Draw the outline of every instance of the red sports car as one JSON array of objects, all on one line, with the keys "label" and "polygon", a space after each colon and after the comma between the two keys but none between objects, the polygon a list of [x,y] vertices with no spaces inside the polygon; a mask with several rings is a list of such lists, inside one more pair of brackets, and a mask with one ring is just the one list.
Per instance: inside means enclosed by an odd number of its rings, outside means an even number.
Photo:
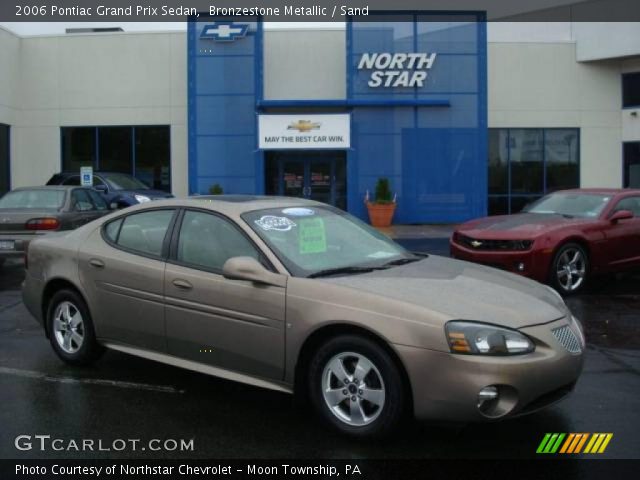
[{"label": "red sports car", "polygon": [[592,275],[610,273],[640,267],[640,190],[620,189],[577,189],[556,192],[546,196],[524,209],[522,213],[510,215],[488,217],[467,222],[456,229],[450,241],[450,250],[453,257],[511,271],[551,285],[562,294],[572,294],[581,290]]}]

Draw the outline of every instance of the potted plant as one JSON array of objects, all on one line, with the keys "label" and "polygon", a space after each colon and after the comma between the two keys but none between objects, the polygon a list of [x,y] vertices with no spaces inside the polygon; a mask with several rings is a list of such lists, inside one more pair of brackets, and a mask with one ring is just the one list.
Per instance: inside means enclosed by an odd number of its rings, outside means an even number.
[{"label": "potted plant", "polygon": [[223,193],[223,189],[221,185],[217,183],[215,184],[213,184],[209,189],[209,194],[212,195],[222,195]]},{"label": "potted plant", "polygon": [[396,207],[396,197],[391,192],[388,178],[379,178],[375,188],[375,200],[370,202],[368,191],[365,200],[369,215],[371,225],[375,227],[390,227]]}]

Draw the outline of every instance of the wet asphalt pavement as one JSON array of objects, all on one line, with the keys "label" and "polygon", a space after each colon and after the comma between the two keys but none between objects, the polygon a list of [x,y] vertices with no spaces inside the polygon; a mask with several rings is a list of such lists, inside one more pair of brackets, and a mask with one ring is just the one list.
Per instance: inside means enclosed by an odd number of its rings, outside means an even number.
[{"label": "wet asphalt pavement", "polygon": [[[95,365],[85,368],[69,367],[57,359],[41,329],[22,306],[19,288],[23,275],[21,263],[11,261],[0,272],[0,454],[0,458],[307,458],[329,459],[404,458],[532,458],[545,432],[612,432],[613,438],[602,458],[640,458],[640,275],[628,275],[600,280],[586,293],[568,300],[569,307],[584,323],[588,343],[584,372],[573,395],[549,409],[524,417],[489,424],[449,424],[423,423],[405,426],[395,437],[379,442],[356,442],[332,433],[313,417],[306,405],[294,405],[292,397],[178,369],[116,352],[107,352]],[[14,446],[15,436],[46,434],[65,440],[102,439],[104,445],[110,445],[114,439],[142,439],[138,450],[99,452],[18,451]],[[145,446],[150,439],[194,439],[194,451],[150,452]],[[402,240],[410,249],[446,254],[447,244],[444,239]]]}]

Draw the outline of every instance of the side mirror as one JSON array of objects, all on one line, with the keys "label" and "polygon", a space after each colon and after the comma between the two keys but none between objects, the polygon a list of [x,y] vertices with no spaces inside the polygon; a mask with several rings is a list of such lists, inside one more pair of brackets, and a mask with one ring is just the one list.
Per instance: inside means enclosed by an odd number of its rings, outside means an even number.
[{"label": "side mirror", "polygon": [[609,219],[611,223],[618,223],[619,221],[633,218],[634,216],[633,212],[632,212],[628,210],[620,210],[613,213],[613,215]]},{"label": "side mirror", "polygon": [[108,189],[106,185],[102,184],[98,184],[93,187],[96,191],[102,194],[106,194],[108,191]]},{"label": "side mirror", "polygon": [[233,280],[241,280],[250,281],[263,284],[281,287],[286,287],[286,276],[274,273],[269,271],[255,259],[251,257],[234,257],[227,260],[223,266],[223,276],[228,279]]}]

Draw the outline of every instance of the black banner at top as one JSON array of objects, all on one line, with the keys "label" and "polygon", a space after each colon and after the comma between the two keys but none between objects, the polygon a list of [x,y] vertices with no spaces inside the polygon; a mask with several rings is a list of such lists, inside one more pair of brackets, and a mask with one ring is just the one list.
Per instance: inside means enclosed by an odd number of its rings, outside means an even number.
[{"label": "black banner at top", "polygon": [[640,22],[640,2],[636,0],[530,0],[524,1],[500,0],[338,0],[333,2],[306,0],[269,0],[263,1],[225,0],[112,0],[3,0],[0,4],[0,22],[179,22],[199,14],[230,16],[262,16],[265,21],[290,22],[343,22],[346,16],[356,16],[362,21],[379,11],[486,11],[487,21],[566,22]]}]

